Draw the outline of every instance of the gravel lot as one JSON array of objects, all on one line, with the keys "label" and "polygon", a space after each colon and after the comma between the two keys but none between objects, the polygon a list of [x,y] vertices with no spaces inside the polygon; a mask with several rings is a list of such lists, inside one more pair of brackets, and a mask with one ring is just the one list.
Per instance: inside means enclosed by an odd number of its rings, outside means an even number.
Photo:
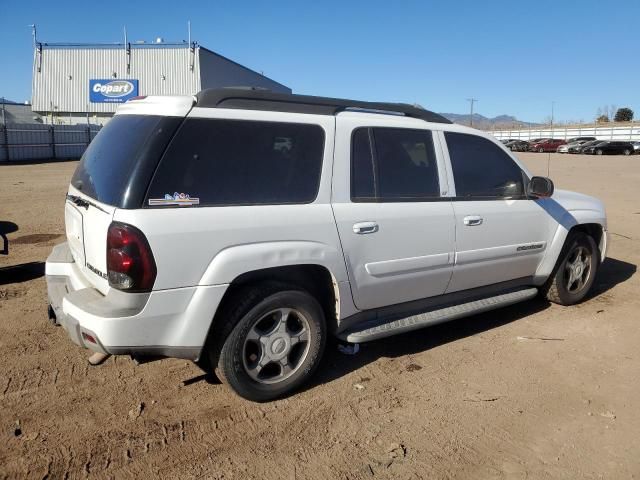
[{"label": "gravel lot", "polygon": [[579,306],[564,308],[538,300],[362,346],[357,356],[346,356],[331,348],[314,382],[304,391],[285,400],[259,405],[243,401],[188,362],[168,359],[136,366],[128,357],[111,358],[102,367],[88,367],[88,352],[70,343],[63,330],[47,322],[44,262],[53,245],[63,240],[63,197],[76,162],[0,166],[0,219],[16,222],[21,230],[12,234],[10,256],[0,256],[0,478],[188,478],[237,479],[500,478],[638,478],[640,474],[640,332],[640,281],[635,269],[640,260],[640,157],[528,154],[519,154],[535,174],[546,174],[548,157],[556,187],[576,190],[603,198],[609,211],[610,255],[597,277],[594,296]]}]

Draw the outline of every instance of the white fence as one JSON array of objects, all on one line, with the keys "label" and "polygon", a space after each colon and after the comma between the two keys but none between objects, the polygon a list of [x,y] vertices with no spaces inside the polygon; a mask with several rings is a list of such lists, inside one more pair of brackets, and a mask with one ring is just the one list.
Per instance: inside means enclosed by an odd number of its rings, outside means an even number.
[{"label": "white fence", "polygon": [[497,139],[504,139],[508,138],[526,140],[530,140],[536,138],[551,138],[566,139],[585,136],[594,136],[599,140],[613,140],[640,141],[640,123],[632,123],[621,125],[617,125],[613,123],[607,126],[599,125],[567,126],[556,126],[534,127],[527,129],[499,130],[490,131]]}]

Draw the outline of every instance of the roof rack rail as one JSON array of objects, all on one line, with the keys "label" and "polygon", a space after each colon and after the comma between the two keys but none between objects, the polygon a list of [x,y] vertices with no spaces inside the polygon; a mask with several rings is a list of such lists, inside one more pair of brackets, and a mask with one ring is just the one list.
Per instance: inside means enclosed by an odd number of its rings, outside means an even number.
[{"label": "roof rack rail", "polygon": [[260,110],[328,115],[335,115],[343,111],[361,110],[371,113],[380,113],[402,115],[430,122],[451,124],[451,121],[439,114],[407,104],[372,102],[303,95],[278,93],[269,90],[253,88],[220,88],[203,90],[196,95],[197,101],[195,106],[206,108],[224,108]]}]

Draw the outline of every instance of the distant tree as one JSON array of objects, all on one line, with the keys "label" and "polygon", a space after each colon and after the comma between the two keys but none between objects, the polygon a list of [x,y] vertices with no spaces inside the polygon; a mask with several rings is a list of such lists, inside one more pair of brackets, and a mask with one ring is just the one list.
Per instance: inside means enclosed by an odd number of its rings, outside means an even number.
[{"label": "distant tree", "polygon": [[616,112],[614,119],[615,122],[624,122],[631,121],[633,120],[634,112],[630,108],[624,107],[623,108],[619,108]]},{"label": "distant tree", "polygon": [[603,114],[602,114],[596,118],[596,122],[599,123],[607,123],[609,122],[609,118],[607,115]]}]

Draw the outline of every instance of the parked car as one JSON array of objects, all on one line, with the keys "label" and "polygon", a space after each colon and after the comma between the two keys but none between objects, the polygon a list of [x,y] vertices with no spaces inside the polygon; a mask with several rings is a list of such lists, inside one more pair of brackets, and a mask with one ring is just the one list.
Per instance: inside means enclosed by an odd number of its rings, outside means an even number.
[{"label": "parked car", "polygon": [[546,152],[555,152],[560,145],[564,145],[566,142],[560,139],[546,139],[541,141],[535,142],[530,142],[529,150],[532,151],[541,153]]},{"label": "parked car", "polygon": [[634,154],[639,154],[640,152],[640,141],[633,141],[631,142],[630,142],[634,149]]},{"label": "parked car", "polygon": [[576,153],[585,153],[585,150],[588,148],[603,142],[603,140],[592,140],[594,141],[590,141],[583,144],[578,147],[576,147],[577,151]]},{"label": "parked car", "polygon": [[438,114],[406,105],[364,102],[237,89],[217,89],[191,96],[139,97],[122,104],[86,150],[73,175],[64,205],[67,242],[56,246],[45,263],[50,315],[76,344],[102,354],[178,357],[193,360],[248,400],[265,401],[286,395],[298,388],[317,370],[329,334],[350,344],[371,341],[530,299],[539,294],[561,306],[582,302],[591,288],[607,247],[607,222],[603,203],[593,197],[555,189],[550,179],[534,176],[489,134],[450,122]]},{"label": "parked car", "polygon": [[571,154],[579,153],[582,147],[588,143],[595,141],[593,140],[579,140],[581,141],[577,141],[567,144],[567,153],[573,153]]},{"label": "parked car", "polygon": [[524,152],[529,150],[529,142],[522,140],[515,140],[506,145],[509,149],[513,151]]},{"label": "parked car", "polygon": [[574,137],[566,140],[568,144],[569,143],[572,143],[581,141],[582,142],[591,141],[596,140],[596,137],[592,136],[584,136],[580,137]]},{"label": "parked car", "polygon": [[576,153],[578,148],[582,145],[588,141],[589,140],[578,140],[576,141],[570,142],[564,145],[559,146],[557,150],[558,153]]},{"label": "parked car", "polygon": [[590,146],[583,150],[583,153],[600,155],[607,154],[614,155],[618,154],[629,155],[634,153],[634,149],[633,145],[629,142],[621,141],[604,141],[594,145]]}]

